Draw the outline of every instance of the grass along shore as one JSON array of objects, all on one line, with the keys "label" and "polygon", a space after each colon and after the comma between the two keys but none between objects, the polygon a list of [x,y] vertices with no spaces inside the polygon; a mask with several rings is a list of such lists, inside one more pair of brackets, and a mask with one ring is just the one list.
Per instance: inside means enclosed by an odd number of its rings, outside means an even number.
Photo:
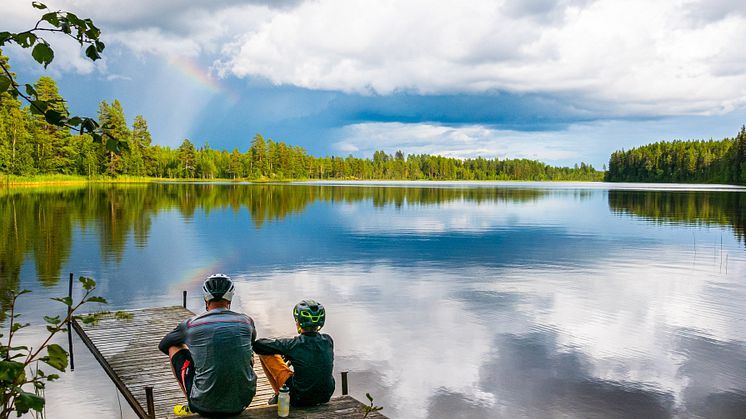
[{"label": "grass along shore", "polygon": [[[239,182],[250,181],[247,179],[219,179],[215,178],[211,179],[195,178],[163,178],[140,176],[128,176],[124,175],[115,177],[100,176],[90,177],[78,175],[52,174],[45,175],[27,176],[4,175],[0,175],[0,187],[5,186],[33,186],[56,185],[71,185],[95,183],[99,184],[118,183],[140,183],[163,182]],[[302,179],[253,179],[252,182],[287,181],[300,180]]]},{"label": "grass along shore", "polygon": [[[206,183],[217,182],[249,182],[256,183],[310,181],[332,181],[336,180],[345,181],[374,181],[378,180],[401,181],[451,181],[449,180],[427,179],[360,179],[352,177],[346,178],[321,179],[303,178],[270,178],[266,177],[252,178],[164,178],[141,176],[132,176],[122,175],[114,177],[104,176],[89,177],[80,175],[50,174],[30,176],[21,176],[0,174],[0,187],[23,187],[65,185],[98,184],[125,184],[161,182],[202,182]],[[596,179],[558,180],[505,179],[485,180],[483,182],[500,181],[510,181],[565,182],[569,181],[576,182],[594,182],[603,181],[603,173]]]}]

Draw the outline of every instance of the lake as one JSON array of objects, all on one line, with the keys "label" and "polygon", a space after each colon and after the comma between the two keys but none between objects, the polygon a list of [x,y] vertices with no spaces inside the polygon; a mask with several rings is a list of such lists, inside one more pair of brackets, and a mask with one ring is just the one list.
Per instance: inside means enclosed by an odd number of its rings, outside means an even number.
[{"label": "lake", "polygon": [[[188,308],[203,311],[199,293],[203,278],[214,272],[228,273],[238,284],[234,308],[255,318],[259,336],[293,335],[292,306],[302,298],[313,298],[326,305],[328,320],[324,330],[335,338],[336,371],[349,370],[351,393],[362,401],[368,391],[389,417],[734,417],[746,413],[746,189],[710,186],[549,183],[368,182],[312,184],[146,184],[0,189],[0,286],[33,289],[19,304],[26,320],[35,324],[21,338],[32,345],[43,332],[42,316],[61,307],[47,298],[66,294],[68,272],[95,277],[110,310],[181,304],[181,290],[189,292]],[[76,336],[76,369],[48,387],[48,417],[119,417],[135,417],[98,365]]]}]

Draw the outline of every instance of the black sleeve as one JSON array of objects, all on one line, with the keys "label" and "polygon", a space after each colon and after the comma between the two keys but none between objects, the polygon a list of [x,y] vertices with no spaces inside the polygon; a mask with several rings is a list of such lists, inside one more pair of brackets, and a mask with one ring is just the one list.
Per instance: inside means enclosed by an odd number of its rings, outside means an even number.
[{"label": "black sleeve", "polygon": [[251,324],[252,328],[252,334],[251,338],[252,346],[253,346],[256,340],[257,336],[256,327],[253,319],[252,318],[247,316]]},{"label": "black sleeve", "polygon": [[254,349],[257,354],[262,355],[274,355],[272,354],[286,355],[289,350],[294,339],[276,339],[262,338],[256,340],[254,344]]},{"label": "black sleeve", "polygon": [[169,347],[184,344],[186,341],[186,329],[187,331],[186,321],[182,321],[182,322],[178,324],[176,328],[167,334],[160,342],[158,346],[159,350],[164,353],[168,355]]}]

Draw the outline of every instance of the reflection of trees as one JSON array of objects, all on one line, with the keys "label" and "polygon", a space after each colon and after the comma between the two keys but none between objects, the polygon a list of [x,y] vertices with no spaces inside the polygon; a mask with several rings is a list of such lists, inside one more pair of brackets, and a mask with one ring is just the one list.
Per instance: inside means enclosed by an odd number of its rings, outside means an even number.
[{"label": "reflection of trees", "polygon": [[611,190],[609,194],[609,206],[615,213],[629,214],[664,223],[707,224],[714,224],[732,227],[737,238],[746,244],[746,193],[736,192],[691,192],[635,191],[617,191]]},{"label": "reflection of trees", "polygon": [[457,200],[473,202],[503,202],[536,200],[548,192],[535,189],[380,187],[300,185],[190,184],[138,184],[109,186],[101,185],[24,189],[0,189],[0,233],[4,239],[0,243],[0,289],[5,290],[18,286],[21,267],[27,255],[33,258],[39,280],[44,285],[54,285],[60,277],[62,268],[69,256],[75,229],[98,236],[102,259],[121,261],[130,236],[135,246],[144,247],[148,238],[153,216],[162,211],[175,210],[189,220],[199,211],[209,214],[213,210],[230,209],[234,212],[246,207],[257,229],[267,222],[301,212],[312,202],[348,202],[371,201],[375,206],[432,205]]}]

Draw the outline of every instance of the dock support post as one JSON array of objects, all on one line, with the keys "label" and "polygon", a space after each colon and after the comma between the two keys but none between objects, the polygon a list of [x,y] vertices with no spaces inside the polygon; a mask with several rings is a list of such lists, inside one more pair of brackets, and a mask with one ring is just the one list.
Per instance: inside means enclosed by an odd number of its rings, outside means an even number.
[{"label": "dock support post", "polygon": [[[67,326],[68,342],[69,346],[68,350],[70,363],[70,367],[71,371],[74,371],[73,339],[72,337],[71,322],[72,322],[71,313],[72,307],[68,305],[67,312],[68,317]],[[68,297],[72,300],[73,276],[74,278],[72,271],[69,275]]]},{"label": "dock support post", "polygon": [[187,292],[185,289],[183,292],[183,304],[182,302],[183,308],[185,308],[187,307]]},{"label": "dock support post", "polygon": [[341,375],[342,395],[348,395],[348,371],[343,371],[342,370]]},{"label": "dock support post", "polygon": [[147,406],[147,413],[149,418],[154,419],[155,419],[155,409],[154,404],[153,387],[151,386],[147,386],[145,387]]}]

